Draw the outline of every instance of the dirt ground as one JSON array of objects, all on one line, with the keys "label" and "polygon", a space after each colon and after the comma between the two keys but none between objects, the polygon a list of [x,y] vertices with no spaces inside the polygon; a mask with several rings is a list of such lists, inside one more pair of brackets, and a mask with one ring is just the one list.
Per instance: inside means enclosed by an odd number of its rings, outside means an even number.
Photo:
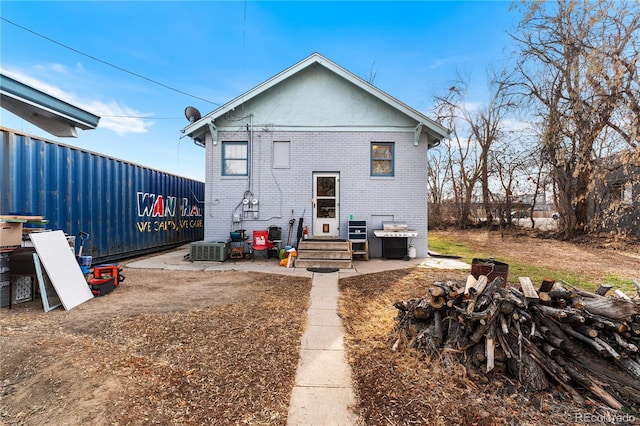
[{"label": "dirt ground", "polygon": [[[285,425],[309,300],[310,280],[306,278],[231,271],[221,272],[165,271],[124,268],[125,281],[111,294],[93,299],[69,311],[58,309],[44,314],[40,300],[0,309],[0,425],[57,425],[228,424]],[[345,342],[364,425],[453,424],[599,424],[611,424],[612,414],[595,401],[579,408],[556,388],[535,394],[523,393],[509,377],[473,378],[460,366],[445,369],[438,359],[427,359],[421,354],[405,351],[391,352],[389,338],[397,311],[392,305],[395,301],[423,295],[425,287],[437,279],[464,278],[468,272],[417,268],[341,279],[340,311],[346,330]],[[522,235],[501,238],[498,233],[471,231],[449,234],[493,256],[552,264],[562,270],[578,270],[596,278],[614,272],[621,277],[637,277],[640,273],[640,248],[615,244],[574,244]],[[632,419],[640,425],[640,415]]]},{"label": "dirt ground", "polygon": [[69,311],[58,309],[44,314],[40,300],[2,309],[0,321],[0,424],[48,425],[247,424],[285,424],[297,363],[301,336],[309,303],[310,279],[234,272],[200,272],[124,269],[125,281],[111,293],[91,300]]}]

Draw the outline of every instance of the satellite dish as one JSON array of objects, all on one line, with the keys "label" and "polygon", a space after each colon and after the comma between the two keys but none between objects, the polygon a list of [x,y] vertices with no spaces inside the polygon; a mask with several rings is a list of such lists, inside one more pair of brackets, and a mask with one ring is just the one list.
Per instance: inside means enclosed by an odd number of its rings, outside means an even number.
[{"label": "satellite dish", "polygon": [[201,119],[201,114],[197,108],[190,106],[188,106],[185,110],[185,117],[192,123]]}]

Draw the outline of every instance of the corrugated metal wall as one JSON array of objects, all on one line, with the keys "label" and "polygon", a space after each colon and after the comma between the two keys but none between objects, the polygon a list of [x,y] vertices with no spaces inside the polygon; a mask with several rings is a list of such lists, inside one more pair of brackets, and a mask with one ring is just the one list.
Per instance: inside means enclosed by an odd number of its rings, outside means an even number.
[{"label": "corrugated metal wall", "polygon": [[84,253],[94,257],[94,262],[117,259],[201,240],[204,235],[204,183],[155,170],[66,145],[37,138],[0,127],[3,145],[0,157],[2,168],[0,187],[0,214],[26,214],[42,216],[49,220],[49,229],[60,229],[70,235],[78,236],[81,230],[89,234]]}]

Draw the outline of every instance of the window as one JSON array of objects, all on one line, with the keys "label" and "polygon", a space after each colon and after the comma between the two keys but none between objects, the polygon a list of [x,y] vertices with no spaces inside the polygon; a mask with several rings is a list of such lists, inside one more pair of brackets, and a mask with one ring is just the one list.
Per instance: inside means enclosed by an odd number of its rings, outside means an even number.
[{"label": "window", "polygon": [[273,168],[290,168],[290,141],[273,141]]},{"label": "window", "polygon": [[394,176],[394,142],[373,142],[371,145],[371,176],[385,176],[389,177]]},{"label": "window", "polygon": [[248,176],[248,142],[222,142],[222,176]]},{"label": "window", "polygon": [[632,205],[633,187],[632,182],[628,181],[626,182],[616,182],[611,185],[609,200],[610,205],[617,207],[618,206]]}]

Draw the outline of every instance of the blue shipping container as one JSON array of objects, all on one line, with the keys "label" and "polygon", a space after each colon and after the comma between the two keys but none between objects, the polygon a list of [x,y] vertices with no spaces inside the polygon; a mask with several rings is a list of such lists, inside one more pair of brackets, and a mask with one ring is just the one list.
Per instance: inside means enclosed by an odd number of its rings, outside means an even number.
[{"label": "blue shipping container", "polygon": [[3,145],[0,157],[2,172],[0,183],[0,215],[15,214],[42,216],[49,221],[47,228],[65,232],[78,237],[81,231],[89,233],[83,253],[93,256],[94,263],[123,258],[174,247],[191,242],[204,240],[204,183],[159,171],[85,150],[23,134],[0,126]]}]

